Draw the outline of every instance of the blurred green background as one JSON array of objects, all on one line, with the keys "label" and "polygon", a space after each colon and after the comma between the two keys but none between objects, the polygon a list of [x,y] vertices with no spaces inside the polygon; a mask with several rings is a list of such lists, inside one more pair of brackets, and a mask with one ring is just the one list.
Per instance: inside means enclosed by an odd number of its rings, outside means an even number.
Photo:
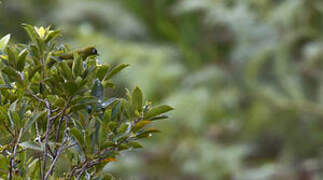
[{"label": "blurred green background", "polygon": [[[323,0],[46,0],[1,0],[0,9],[0,36],[11,33],[15,41],[24,42],[28,38],[21,27],[22,22],[37,25],[51,25],[62,30],[67,42],[76,48],[92,45],[98,47],[101,63],[117,64],[122,62],[132,64],[116,80],[122,87],[132,89],[137,85],[142,88],[147,100],[151,100],[154,105],[164,103],[172,105],[175,109],[170,115],[171,119],[158,122],[162,132],[143,142],[146,148],[133,152],[123,153],[118,161],[110,164],[105,169],[113,175],[128,180],[268,180],[312,180],[323,179],[323,4]],[[108,90],[110,96],[123,96],[124,89]]]}]

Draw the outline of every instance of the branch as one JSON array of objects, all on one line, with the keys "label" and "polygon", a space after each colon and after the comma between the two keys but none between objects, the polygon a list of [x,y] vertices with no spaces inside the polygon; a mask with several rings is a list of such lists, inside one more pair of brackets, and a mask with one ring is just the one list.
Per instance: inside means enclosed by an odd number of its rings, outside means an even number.
[{"label": "branch", "polygon": [[17,148],[21,138],[23,132],[23,128],[21,128],[17,139],[14,146],[12,156],[10,160],[9,176],[9,179],[12,180],[13,176],[13,171],[15,167],[15,159],[17,151]]},{"label": "branch", "polygon": [[98,158],[96,159],[95,159],[91,161],[89,161],[85,160],[85,161],[81,167],[79,166],[75,166],[72,170],[69,176],[68,177],[69,180],[71,180],[74,175],[78,173],[77,178],[76,176],[76,180],[78,180],[82,177],[83,173],[87,170],[86,169],[92,168],[92,167],[97,165],[100,164],[101,160],[105,158]]},{"label": "branch", "polygon": [[67,130],[65,130],[65,135],[63,139],[62,144],[59,148],[54,159],[51,164],[50,167],[45,176],[45,179],[49,179],[48,178],[52,172],[58,159],[62,153],[66,148],[65,144],[67,140]]},{"label": "branch", "polygon": [[[66,128],[64,132],[64,136],[61,145],[57,151],[55,151],[54,158],[50,166],[50,167],[45,176],[44,179],[47,180],[50,175],[51,175],[57,161],[61,154],[67,149],[73,147],[76,143],[71,144],[73,145],[66,146],[65,144],[69,136],[68,134],[69,128],[68,126],[69,118],[66,118]],[[59,121],[59,126],[56,135],[56,142],[58,141],[60,128],[65,115],[64,115],[67,108],[67,105],[61,112],[62,116]]]},{"label": "branch", "polygon": [[51,113],[49,104],[47,100],[44,100],[45,103],[48,110],[47,117],[46,133],[45,138],[45,145],[43,159],[42,176],[42,180],[46,180],[45,178],[45,174],[47,163],[46,165],[47,161],[47,148],[50,148],[48,144],[49,142],[49,136],[51,129],[52,124],[51,121],[52,120],[51,117]]},{"label": "branch", "polygon": [[76,179],[76,180],[80,180],[80,179],[82,176],[84,172],[87,168],[88,163],[86,161],[83,165],[81,170]]},{"label": "branch", "polygon": [[59,138],[59,134],[61,129],[62,123],[64,119],[65,115],[65,112],[67,108],[67,106],[58,114],[62,115],[60,119],[59,120],[57,129],[55,135],[55,141],[58,142]]},{"label": "branch", "polygon": [[57,118],[64,113],[62,112],[64,111],[62,111],[58,113],[54,116],[50,117],[50,120],[53,120]]},{"label": "branch", "polygon": [[37,96],[37,95],[34,94],[29,91],[28,91],[25,93],[30,95],[35,99],[40,102],[44,103],[46,105],[45,101]]},{"label": "branch", "polygon": [[65,146],[63,149],[63,151],[72,147],[76,145],[78,143],[74,143],[68,146]]},{"label": "branch", "polygon": [[[60,113],[62,115],[60,119],[59,118],[58,127],[56,131],[55,137],[55,141],[58,142],[59,138],[59,135],[60,131],[65,115],[67,109],[72,98],[69,98],[67,101],[67,102],[64,108]],[[68,120],[66,120],[66,128],[68,128]]]}]

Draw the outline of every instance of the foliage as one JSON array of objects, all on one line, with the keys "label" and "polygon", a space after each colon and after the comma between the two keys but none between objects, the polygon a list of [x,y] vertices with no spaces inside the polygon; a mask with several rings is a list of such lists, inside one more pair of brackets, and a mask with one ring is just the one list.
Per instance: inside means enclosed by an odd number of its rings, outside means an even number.
[{"label": "foliage", "polygon": [[121,151],[143,148],[137,140],[149,137],[154,133],[159,132],[159,130],[151,126],[153,121],[168,118],[163,114],[173,109],[166,105],[152,107],[150,102],[144,100],[142,91],[137,87],[131,92],[127,91],[126,98],[106,97],[105,89],[114,86],[111,79],[129,65],[123,64],[113,67],[107,64],[102,65],[98,62],[96,49],[92,47],[71,51],[68,45],[59,45],[57,39],[60,35],[60,31],[42,27],[35,27],[24,23],[25,29],[31,40],[28,44],[9,43],[10,35],[4,36],[0,41],[1,74],[0,87],[0,114],[1,120],[0,143],[1,147],[0,164],[0,177],[6,179],[23,179],[27,177],[34,179],[64,178],[69,179],[101,179],[105,176],[109,177],[102,170],[105,165],[115,160]]},{"label": "foliage", "polygon": [[[85,46],[90,43],[105,51],[100,52],[100,57],[112,64],[131,63],[131,68],[117,76],[116,89],[107,89],[108,94],[119,97],[123,96],[123,87],[134,87],[139,84],[149,99],[173,105],[177,110],[171,113],[172,121],[162,121],[158,122],[161,131],[167,132],[153,137],[157,141],[141,141],[148,147],[139,152],[130,152],[116,163],[109,163],[104,169],[124,179],[202,179],[210,180],[219,179],[322,179],[322,129],[322,56],[323,40],[322,31],[323,1],[319,0],[142,0],[91,0],[67,0],[44,1],[41,8],[32,1],[24,1],[25,5],[16,5],[18,0],[3,0],[0,13],[2,32],[12,32],[19,19],[29,17],[28,22],[54,24],[64,30],[68,37],[67,41],[74,46]],[[24,36],[17,32],[13,38],[21,40]]]}]

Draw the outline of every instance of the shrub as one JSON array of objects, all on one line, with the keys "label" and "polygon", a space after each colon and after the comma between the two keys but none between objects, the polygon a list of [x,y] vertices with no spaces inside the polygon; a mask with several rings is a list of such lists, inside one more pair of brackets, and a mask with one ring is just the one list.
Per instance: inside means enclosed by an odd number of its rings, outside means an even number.
[{"label": "shrub", "polygon": [[35,179],[61,178],[66,179],[100,179],[104,177],[103,167],[108,163],[116,160],[116,156],[122,151],[134,149],[142,147],[138,140],[149,136],[159,130],[150,126],[153,121],[167,118],[164,114],[173,109],[166,105],[152,107],[150,102],[144,102],[142,91],[137,86],[131,94],[128,90],[125,98],[105,97],[105,88],[114,88],[111,78],[129,65],[123,64],[111,68],[108,64],[100,65],[97,59],[98,54],[96,49],[92,47],[71,51],[68,45],[58,45],[57,39],[60,35],[60,31],[23,24],[31,40],[29,44],[8,43],[11,35],[4,36],[0,41],[0,116],[1,120],[0,131],[0,178],[21,179],[28,177]]}]

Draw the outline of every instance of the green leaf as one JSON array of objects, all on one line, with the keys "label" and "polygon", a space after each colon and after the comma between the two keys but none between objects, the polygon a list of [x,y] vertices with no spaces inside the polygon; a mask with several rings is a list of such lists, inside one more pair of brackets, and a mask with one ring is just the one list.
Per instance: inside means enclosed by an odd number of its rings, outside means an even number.
[{"label": "green leaf", "polygon": [[72,99],[71,103],[72,105],[77,104],[87,104],[85,105],[96,103],[97,101],[97,99],[95,97],[91,96],[76,96]]},{"label": "green leaf", "polygon": [[109,122],[111,117],[111,111],[113,110],[109,109],[106,109],[103,116],[104,122]]},{"label": "green leaf", "polygon": [[123,109],[125,113],[124,112],[125,116],[125,117],[130,118],[132,118],[132,114],[130,112],[131,107],[130,107],[129,103],[130,104],[126,99],[121,99],[122,106],[122,110]]},{"label": "green leaf", "polygon": [[110,66],[106,64],[101,66],[97,69],[97,72],[96,77],[100,79],[100,81],[102,81],[107,73],[109,69]]},{"label": "green leaf", "polygon": [[31,68],[28,68],[28,80],[31,80],[37,72],[41,69],[41,65],[36,66]]},{"label": "green leaf", "polygon": [[91,95],[97,97],[98,99],[102,99],[103,97],[103,92],[104,90],[100,80],[98,79],[96,79],[91,91]]},{"label": "green leaf", "polygon": [[106,149],[106,148],[115,146],[115,143],[111,141],[106,141],[102,144],[101,149]]},{"label": "green leaf", "polygon": [[84,68],[83,67],[83,62],[82,57],[78,54],[76,53],[72,56],[74,56],[73,64],[72,66],[72,70],[74,77],[80,76],[83,72]]},{"label": "green leaf", "polygon": [[160,132],[158,129],[154,128],[147,128],[146,130],[137,134],[136,137],[140,139],[141,138],[145,138],[150,137],[152,133],[156,133]]},{"label": "green leaf", "polygon": [[115,128],[116,128],[118,124],[119,123],[112,121],[108,123],[108,126],[113,132]]},{"label": "green leaf", "polygon": [[125,133],[128,128],[129,125],[125,123],[122,123],[117,130],[118,134],[122,134]]},{"label": "green leaf", "polygon": [[71,111],[78,111],[84,109],[82,110],[87,109],[88,106],[91,105],[96,104],[97,102],[97,101],[96,99],[94,103],[94,101],[83,102],[76,104],[71,107]]},{"label": "green leaf", "polygon": [[37,44],[38,47],[41,52],[44,50],[45,46],[45,45],[44,41],[41,40],[38,33],[36,31],[35,27],[31,25],[27,24],[23,24],[23,26],[30,38],[35,44]]},{"label": "green leaf", "polygon": [[134,127],[132,129],[133,132],[136,132],[140,130],[145,126],[151,123],[151,121],[147,120],[142,120],[140,121],[134,125]]},{"label": "green leaf", "polygon": [[23,83],[20,76],[16,70],[15,70],[11,67],[9,66],[7,66],[3,68],[2,71],[3,72],[7,75],[13,80],[21,84],[23,84]]},{"label": "green leaf", "polygon": [[10,47],[9,47],[7,48],[6,48],[8,56],[8,61],[11,66],[15,68],[16,68],[17,64],[16,56],[14,48]]},{"label": "green leaf", "polygon": [[7,34],[7,35],[1,38],[0,41],[0,50],[3,50],[7,45],[10,39],[11,35],[9,34]]},{"label": "green leaf", "polygon": [[56,99],[52,102],[54,102],[54,106],[60,107],[63,108],[65,104],[65,98],[64,100],[61,96],[60,98],[54,98]]},{"label": "green leaf", "polygon": [[102,84],[104,88],[115,88],[115,84],[110,81],[111,80],[105,80],[107,81],[102,81]]},{"label": "green leaf", "polygon": [[27,107],[27,103],[26,102],[22,102],[21,105],[20,109],[19,110],[19,118],[22,119],[24,118],[24,115],[26,111]]},{"label": "green leaf", "polygon": [[73,76],[72,72],[66,61],[63,61],[59,63],[60,70],[60,74],[61,72],[63,76],[66,80],[72,80]]},{"label": "green leaf", "polygon": [[105,123],[103,122],[102,121],[100,118],[96,118],[96,119],[99,123],[99,127],[98,138],[98,142],[99,146],[103,146],[101,145],[106,141],[107,137],[107,128]]},{"label": "green leaf", "polygon": [[41,117],[47,113],[46,111],[41,111],[43,112],[37,112],[30,118],[25,122],[25,130],[29,130],[29,129],[32,125],[34,122],[38,121]]},{"label": "green leaf", "polygon": [[77,84],[74,82],[68,81],[64,83],[63,82],[63,87],[65,91],[65,93],[66,91],[68,95],[71,96],[73,95],[79,90]]},{"label": "green leaf", "polygon": [[29,44],[30,52],[31,56],[32,54],[32,61],[33,61],[35,65],[39,65],[41,64],[40,57],[40,53],[36,45],[32,44],[30,46]]},{"label": "green leaf", "polygon": [[132,105],[134,109],[134,110],[138,110],[138,112],[142,112],[143,100],[143,94],[139,87],[136,87],[133,92],[132,95]]},{"label": "green leaf", "polygon": [[19,147],[20,146],[25,149],[28,149],[38,151],[42,151],[42,150],[41,146],[34,142],[30,141],[24,141],[26,142],[19,143]]},{"label": "green leaf", "polygon": [[13,128],[15,127],[20,128],[20,121],[19,114],[11,110],[8,111],[8,115],[11,125],[12,129]]},{"label": "green leaf", "polygon": [[137,142],[129,142],[128,145],[133,148],[135,149],[142,148],[144,147],[139,143]]},{"label": "green leaf", "polygon": [[39,164],[40,159],[36,158],[32,158],[30,163],[28,165],[28,177],[31,177],[40,179],[41,177],[39,176],[41,167],[40,162]]},{"label": "green leaf", "polygon": [[122,64],[118,66],[113,68],[110,73],[109,72],[103,80],[107,80],[110,79],[123,69],[129,66],[129,64]]},{"label": "green leaf", "polygon": [[165,115],[160,115],[162,116],[157,116],[149,119],[152,121],[161,120],[163,119],[167,119],[169,117]]},{"label": "green leaf", "polygon": [[75,127],[73,127],[70,131],[71,134],[81,147],[83,147],[84,143],[84,138],[81,132]]},{"label": "green leaf", "polygon": [[27,33],[30,39],[35,43],[37,43],[38,34],[37,33],[32,25],[27,24],[23,24],[23,26]]},{"label": "green leaf", "polygon": [[158,106],[151,109],[144,115],[144,119],[149,119],[156,116],[169,111],[173,110],[173,108],[169,106],[165,105],[160,105],[162,106]]},{"label": "green leaf", "polygon": [[60,31],[58,30],[54,31],[53,31],[48,34],[45,40],[46,44],[47,43],[51,41],[54,40],[58,37],[60,36]]},{"label": "green leaf", "polygon": [[127,144],[120,144],[118,147],[118,151],[127,150],[129,148]]},{"label": "green leaf", "polygon": [[101,104],[101,108],[105,108],[104,109],[111,105],[117,101],[119,100],[116,98],[109,98],[109,99],[102,102]]},{"label": "green leaf", "polygon": [[22,71],[24,68],[26,60],[26,57],[28,53],[27,49],[25,49],[21,51],[18,56],[17,66],[17,70],[20,71]]},{"label": "green leaf", "polygon": [[118,116],[120,113],[121,105],[120,101],[119,103],[118,101],[112,109],[111,116],[111,120],[115,120]]}]

